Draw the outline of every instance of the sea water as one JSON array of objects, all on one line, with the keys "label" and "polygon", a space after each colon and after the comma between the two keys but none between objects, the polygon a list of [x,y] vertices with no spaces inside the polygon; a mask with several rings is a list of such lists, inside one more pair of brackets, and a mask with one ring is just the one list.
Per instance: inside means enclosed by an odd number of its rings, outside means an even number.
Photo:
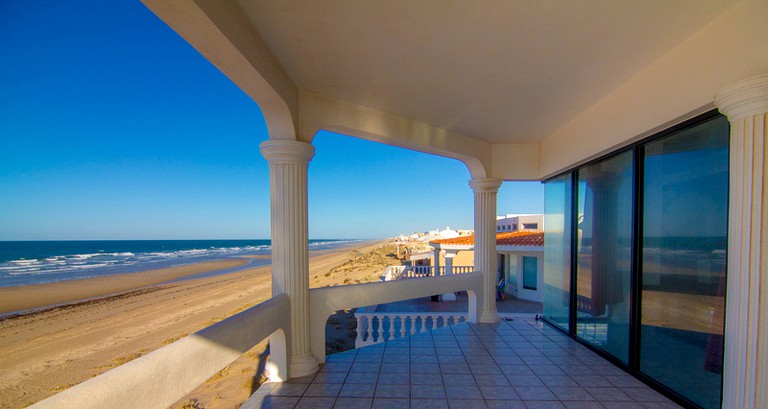
[{"label": "sea water", "polygon": [[[251,240],[121,240],[99,241],[0,241],[0,287],[7,287],[77,279],[142,271],[245,256],[269,255],[270,251],[270,240],[260,239]],[[331,249],[357,240],[309,240],[309,250]],[[237,268],[218,270],[212,273],[224,274],[240,269],[269,264],[269,259],[249,259],[248,264]]]}]

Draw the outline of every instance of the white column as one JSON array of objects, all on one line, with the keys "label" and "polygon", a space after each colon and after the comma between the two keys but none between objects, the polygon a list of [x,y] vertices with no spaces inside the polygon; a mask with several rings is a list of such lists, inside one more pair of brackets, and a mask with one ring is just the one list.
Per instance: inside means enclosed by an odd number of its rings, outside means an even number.
[{"label": "white column", "polygon": [[434,259],[433,276],[436,277],[440,275],[440,250],[441,249],[437,248],[433,251]]},{"label": "white column", "polygon": [[447,249],[444,255],[445,261],[445,275],[451,275],[452,273],[453,264],[453,260],[457,253],[452,251],[447,251]]},{"label": "white column", "polygon": [[292,342],[289,374],[291,378],[313,374],[318,368],[318,362],[311,352],[309,332],[309,292],[307,167],[314,154],[314,147],[310,144],[292,140],[269,140],[261,144],[261,153],[268,160],[270,173],[272,262],[272,296],[285,293],[290,297]]},{"label": "white column", "polygon": [[[455,252],[446,250],[444,255],[445,259],[445,276],[452,275],[453,267],[453,260],[457,253]],[[456,296],[453,292],[442,294],[442,301],[456,301]]]},{"label": "white column", "polygon": [[478,322],[485,323],[494,323],[500,320],[496,308],[496,282],[497,268],[496,245],[496,210],[497,204],[496,199],[498,190],[501,185],[502,181],[498,179],[482,178],[468,181],[474,193],[474,218],[475,240],[474,248],[475,256],[475,266],[483,275],[483,284],[482,307]]},{"label": "white column", "polygon": [[722,90],[715,98],[715,104],[728,118],[731,124],[728,258],[723,396],[722,408],[768,408],[768,308],[768,196],[768,146],[766,142],[766,122],[768,118],[768,74],[739,82]]}]

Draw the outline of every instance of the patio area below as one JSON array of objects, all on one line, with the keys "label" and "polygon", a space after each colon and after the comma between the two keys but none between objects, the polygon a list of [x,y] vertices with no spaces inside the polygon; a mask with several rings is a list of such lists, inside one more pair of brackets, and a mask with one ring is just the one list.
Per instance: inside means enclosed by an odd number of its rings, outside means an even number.
[{"label": "patio area below", "polygon": [[680,408],[676,404],[580,344],[541,321],[526,317],[505,318],[497,324],[463,323],[328,356],[326,363],[317,374],[280,383],[264,383],[241,409],[272,408],[479,408],[532,409],[649,409]]}]

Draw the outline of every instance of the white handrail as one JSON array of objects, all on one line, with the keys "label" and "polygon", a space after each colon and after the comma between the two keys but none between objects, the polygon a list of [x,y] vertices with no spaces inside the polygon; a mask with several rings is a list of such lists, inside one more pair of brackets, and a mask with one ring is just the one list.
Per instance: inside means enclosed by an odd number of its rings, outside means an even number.
[{"label": "white handrail", "polygon": [[290,343],[290,298],[285,294],[277,296],[200,331],[50,397],[31,406],[35,409],[57,409],[61,408],[96,409],[131,409],[137,407],[137,397],[141,400],[139,407],[165,409],[176,402],[265,338],[270,337],[270,358],[269,369],[273,371],[273,380],[285,380],[288,374]]},{"label": "white handrail", "polygon": [[[411,278],[416,278],[433,276],[434,271],[434,267],[430,266],[388,266],[384,272],[384,281],[390,281],[398,279]],[[442,265],[439,269],[439,276],[458,274],[465,274],[475,271],[474,266],[453,266],[450,272],[446,273],[446,267]]]}]

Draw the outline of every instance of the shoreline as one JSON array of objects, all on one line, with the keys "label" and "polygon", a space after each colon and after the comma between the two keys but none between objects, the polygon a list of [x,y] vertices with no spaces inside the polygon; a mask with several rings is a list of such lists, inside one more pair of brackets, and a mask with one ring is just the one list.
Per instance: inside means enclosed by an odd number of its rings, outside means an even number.
[{"label": "shoreline", "polygon": [[80,302],[87,302],[95,299],[106,298],[128,292],[136,291],[150,286],[163,284],[194,275],[209,273],[214,271],[246,266],[249,261],[240,259],[229,259],[197,263],[180,266],[101,276],[79,279],[9,287],[0,287],[0,320],[9,316],[21,315],[41,309],[48,309]]},{"label": "shoreline", "polygon": [[[0,320],[52,309],[116,296],[141,290],[149,287],[186,281],[221,276],[253,269],[271,266],[271,254],[257,254],[190,263],[183,265],[119,273],[85,278],[16,286],[0,287]],[[310,250],[310,258],[354,248],[365,247],[382,242],[382,240],[363,240],[346,242],[330,249]]]}]

